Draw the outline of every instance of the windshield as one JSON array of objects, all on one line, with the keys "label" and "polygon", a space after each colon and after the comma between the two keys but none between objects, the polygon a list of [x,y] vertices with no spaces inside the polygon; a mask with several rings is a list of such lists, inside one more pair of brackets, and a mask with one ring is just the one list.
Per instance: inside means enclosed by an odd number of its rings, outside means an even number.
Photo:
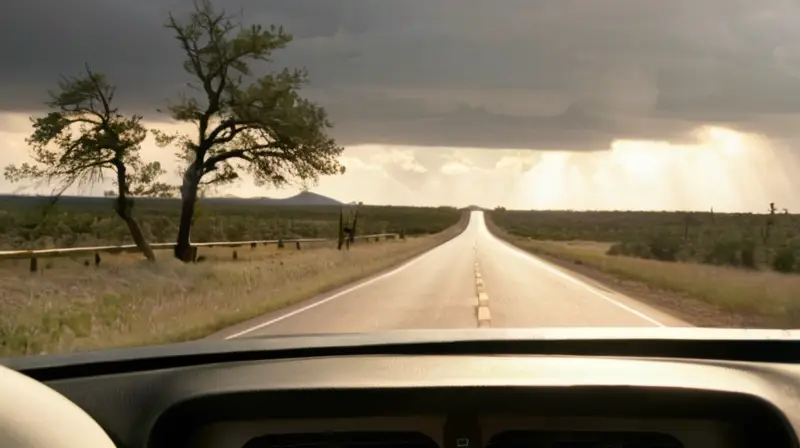
[{"label": "windshield", "polygon": [[785,329],[800,327],[800,259],[797,136],[800,117],[800,17],[794,2],[776,1],[463,1],[227,0],[107,2],[29,0],[8,3],[0,17],[0,40],[6,44],[0,74],[0,298],[0,356],[37,355],[195,340],[422,329],[592,327],[704,327]]}]

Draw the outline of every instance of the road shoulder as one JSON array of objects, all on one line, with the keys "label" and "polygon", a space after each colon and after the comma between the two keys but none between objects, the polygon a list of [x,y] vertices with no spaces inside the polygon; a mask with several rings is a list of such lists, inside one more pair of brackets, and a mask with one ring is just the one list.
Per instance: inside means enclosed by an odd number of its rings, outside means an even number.
[{"label": "road shoulder", "polygon": [[663,315],[672,316],[693,326],[706,327],[739,328],[750,328],[765,327],[764,323],[754,316],[734,313],[720,308],[714,305],[675,291],[665,290],[653,287],[645,283],[623,278],[582,262],[577,257],[569,258],[558,256],[542,251],[535,243],[510,235],[499,229],[487,218],[487,227],[494,236],[519,250],[533,255],[570,273],[596,288],[614,293],[653,308]]},{"label": "road shoulder", "polygon": [[[343,295],[398,272],[413,264],[439,247],[462,234],[466,230],[470,218],[466,215],[458,224],[438,235],[434,235],[435,240],[422,251],[416,251],[407,256],[393,260],[393,262],[377,270],[372,270],[369,274],[338,285],[320,294],[300,299],[256,317],[242,321],[206,336],[207,339],[229,339],[252,336],[258,330],[279,321],[301,313],[335,299]],[[313,333],[313,329],[309,329],[309,333]]]}]

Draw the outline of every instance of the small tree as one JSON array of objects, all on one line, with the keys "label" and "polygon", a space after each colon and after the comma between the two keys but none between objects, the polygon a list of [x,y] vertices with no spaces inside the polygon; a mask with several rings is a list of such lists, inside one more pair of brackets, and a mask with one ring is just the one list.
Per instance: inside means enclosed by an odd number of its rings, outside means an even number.
[{"label": "small tree", "polygon": [[47,104],[52,110],[44,116],[32,118],[33,134],[26,140],[31,147],[31,156],[36,164],[24,163],[18,166],[10,165],[5,168],[5,178],[13,182],[31,179],[42,181],[47,184],[57,184],[56,200],[71,185],[90,185],[102,182],[107,174],[112,173],[117,192],[104,192],[106,196],[116,196],[113,209],[126,224],[135,243],[148,260],[154,261],[155,257],[137,221],[133,218],[132,211],[134,203],[132,196],[171,196],[172,187],[156,181],[164,172],[158,162],[144,163],[139,154],[140,145],[147,135],[140,116],[123,117],[112,104],[116,87],[109,84],[104,75],[92,72],[87,65],[85,74],[77,77],[62,77],[58,93],[51,93],[51,100]]},{"label": "small tree", "polygon": [[184,68],[194,79],[199,98],[184,96],[168,110],[175,120],[193,123],[198,128],[194,136],[157,134],[159,144],[165,145],[175,142],[180,146],[180,154],[187,162],[181,189],[182,207],[175,256],[189,262],[191,225],[199,186],[233,182],[242,171],[250,173],[258,185],[282,186],[293,180],[316,181],[320,175],[330,175],[345,172],[337,160],[343,149],[325,133],[331,126],[324,109],[301,97],[298,90],[308,81],[305,70],[287,70],[254,77],[249,64],[255,62],[269,62],[273,51],[284,48],[293,38],[281,28],[272,26],[265,30],[260,24],[246,27],[223,12],[215,12],[209,0],[200,0],[187,21],[183,24],[170,15],[167,27],[173,30],[176,38],[185,55]]}]

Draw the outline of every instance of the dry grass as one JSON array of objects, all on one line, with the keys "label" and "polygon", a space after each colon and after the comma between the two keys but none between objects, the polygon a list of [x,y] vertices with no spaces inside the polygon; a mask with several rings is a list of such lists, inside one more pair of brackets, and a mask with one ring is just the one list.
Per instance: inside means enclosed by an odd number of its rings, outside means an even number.
[{"label": "dry grass", "polygon": [[83,261],[60,258],[39,261],[50,265],[38,274],[28,274],[26,259],[0,265],[0,354],[11,355],[63,352],[100,348],[156,344],[200,338],[236,323],[308,298],[378,272],[411,258],[457,235],[466,221],[462,220],[459,225],[436,235],[392,241],[358,243],[349,251],[339,251],[328,244],[298,251],[292,245],[280,250],[273,248],[238,248],[238,260],[232,260],[232,249],[203,249],[200,254],[209,257],[205,263],[185,264],[175,261],[164,252],[156,264],[146,263],[134,255],[104,255],[100,267],[85,267]]},{"label": "dry grass", "polygon": [[[586,266],[619,279],[642,283],[653,289],[675,294],[669,299],[656,300],[691,322],[700,325],[722,325],[721,322],[739,322],[741,326],[775,328],[800,328],[800,275],[784,274],[773,272],[721,267],[692,263],[666,262],[620,256],[610,256],[605,253],[610,244],[605,243],[573,241],[569,242],[542,241],[512,236],[494,226],[489,226],[496,235],[527,251],[565,261],[564,266],[570,266],[584,274],[592,275],[584,267]],[[707,305],[703,319],[698,321],[698,316],[688,313],[685,305],[674,299],[675,295]],[[716,322],[708,319],[708,311],[712,308],[717,311]],[[731,319],[731,315],[744,316],[744,319]]]}]

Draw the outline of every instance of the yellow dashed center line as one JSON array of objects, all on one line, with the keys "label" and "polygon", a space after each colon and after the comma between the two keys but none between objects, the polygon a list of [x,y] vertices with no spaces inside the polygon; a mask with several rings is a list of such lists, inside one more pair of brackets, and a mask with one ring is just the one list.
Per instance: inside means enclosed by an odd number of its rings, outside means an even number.
[{"label": "yellow dashed center line", "polygon": [[476,252],[476,260],[474,264],[474,275],[476,287],[476,297],[477,295],[476,312],[478,328],[491,327],[491,313],[489,307],[489,296],[485,291],[485,287],[479,264],[477,260],[477,251],[475,246],[472,247]]}]

